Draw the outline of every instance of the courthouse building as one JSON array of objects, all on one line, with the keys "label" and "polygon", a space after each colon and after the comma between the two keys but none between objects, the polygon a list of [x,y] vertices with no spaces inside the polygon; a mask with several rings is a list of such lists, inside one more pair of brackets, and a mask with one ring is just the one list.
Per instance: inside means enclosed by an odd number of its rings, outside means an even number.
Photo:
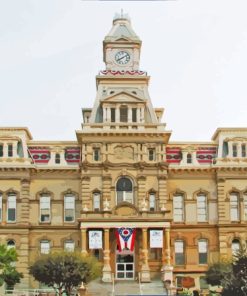
[{"label": "courthouse building", "polygon": [[184,277],[193,277],[198,288],[205,287],[204,276],[209,264],[221,257],[230,257],[235,250],[247,244],[247,128],[217,128],[209,142],[170,142],[171,133],[162,121],[163,108],[154,108],[148,90],[150,77],[139,68],[140,55],[142,42],[132,28],[131,23],[127,16],[118,16],[113,21],[112,28],[103,41],[103,52],[105,67],[96,77],[97,94],[93,105],[82,109],[83,124],[80,130],[76,131],[76,141],[34,141],[28,127],[0,127],[0,242],[17,249],[19,257],[16,267],[25,275],[19,286],[33,288],[36,284],[28,274],[28,267],[35,259],[37,255],[54,250],[74,250],[92,254],[98,258],[102,264],[102,282],[110,282],[113,275],[116,280],[136,280],[139,276],[142,282],[151,282],[154,278],[171,279],[179,286]]}]

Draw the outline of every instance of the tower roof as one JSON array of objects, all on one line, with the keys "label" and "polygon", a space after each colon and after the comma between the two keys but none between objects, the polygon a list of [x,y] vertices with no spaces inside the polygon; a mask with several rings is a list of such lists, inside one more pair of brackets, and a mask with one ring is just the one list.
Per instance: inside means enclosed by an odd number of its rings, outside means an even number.
[{"label": "tower roof", "polygon": [[106,36],[103,42],[107,42],[116,41],[120,39],[128,39],[125,41],[134,41],[141,42],[141,41],[132,28],[130,19],[128,15],[126,14],[121,13],[121,16],[120,14],[116,14],[113,20],[113,25],[110,31]]}]

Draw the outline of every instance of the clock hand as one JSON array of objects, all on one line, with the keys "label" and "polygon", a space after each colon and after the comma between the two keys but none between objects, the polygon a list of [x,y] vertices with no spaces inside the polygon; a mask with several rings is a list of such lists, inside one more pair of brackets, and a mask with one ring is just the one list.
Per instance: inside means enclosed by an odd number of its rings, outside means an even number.
[{"label": "clock hand", "polygon": [[128,56],[127,54],[123,56],[116,60],[119,61],[124,58]]}]

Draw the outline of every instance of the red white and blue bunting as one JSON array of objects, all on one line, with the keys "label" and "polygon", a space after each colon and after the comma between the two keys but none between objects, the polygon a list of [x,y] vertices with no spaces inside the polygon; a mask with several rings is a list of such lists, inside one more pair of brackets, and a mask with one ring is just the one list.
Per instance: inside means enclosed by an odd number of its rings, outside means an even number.
[{"label": "red white and blue bunting", "polygon": [[127,249],[128,250],[133,251],[135,242],[136,230],[135,228],[122,227],[116,229],[116,235],[118,247],[118,249],[120,252]]}]

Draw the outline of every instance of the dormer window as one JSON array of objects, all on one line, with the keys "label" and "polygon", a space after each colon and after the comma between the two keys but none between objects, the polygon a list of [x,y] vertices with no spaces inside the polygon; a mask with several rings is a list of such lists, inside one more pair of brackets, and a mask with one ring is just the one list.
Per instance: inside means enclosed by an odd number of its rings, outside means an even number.
[{"label": "dormer window", "polygon": [[56,164],[60,164],[60,155],[61,154],[57,153],[55,155],[55,162]]},{"label": "dormer window", "polygon": [[132,108],[132,122],[137,122],[137,108]]},{"label": "dormer window", "polygon": [[120,107],[120,122],[128,122],[128,110],[127,106],[124,106]]},{"label": "dormer window", "polygon": [[116,112],[115,108],[111,108],[111,122],[115,122],[116,120]]},{"label": "dormer window", "polygon": [[8,144],[8,157],[12,157],[13,155],[13,145],[12,144]]},{"label": "dormer window", "polygon": [[246,157],[246,144],[242,144],[241,147],[241,151],[242,157]]},{"label": "dormer window", "polygon": [[192,157],[191,153],[188,153],[187,156],[187,164],[191,164],[192,162]]},{"label": "dormer window", "polygon": [[238,145],[234,144],[232,146],[233,155],[231,156],[236,157],[237,157],[237,146]]}]

